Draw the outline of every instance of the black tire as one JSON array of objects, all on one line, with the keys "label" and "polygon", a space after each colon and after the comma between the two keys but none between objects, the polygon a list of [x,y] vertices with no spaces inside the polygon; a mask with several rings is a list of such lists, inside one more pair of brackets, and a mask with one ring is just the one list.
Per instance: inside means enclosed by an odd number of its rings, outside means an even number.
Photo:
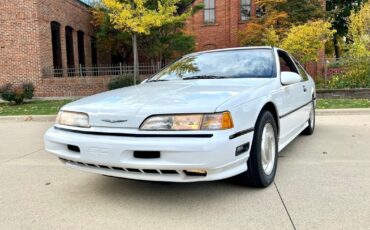
[{"label": "black tire", "polygon": [[[276,122],[271,112],[267,111],[263,111],[260,115],[258,119],[256,124],[250,156],[247,162],[248,170],[235,178],[238,184],[254,187],[264,188],[270,185],[273,181],[275,177],[277,167],[278,155],[278,146],[277,129]],[[274,163],[272,171],[269,175],[266,175],[262,165],[261,147],[263,130],[267,123],[270,123],[273,128],[274,132],[275,144],[275,152]]]},{"label": "black tire", "polygon": [[310,115],[310,119],[308,121],[308,127],[304,130],[302,131],[302,135],[312,135],[314,133],[315,127],[316,118],[315,117],[315,104],[313,100],[312,102],[312,106],[313,110],[311,111],[312,115],[312,118]]}]

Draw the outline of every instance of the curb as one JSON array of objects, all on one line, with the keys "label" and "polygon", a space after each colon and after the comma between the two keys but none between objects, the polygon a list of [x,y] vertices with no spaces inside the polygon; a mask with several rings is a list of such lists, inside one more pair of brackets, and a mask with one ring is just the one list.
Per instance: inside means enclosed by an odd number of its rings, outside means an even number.
[{"label": "curb", "polygon": [[55,121],[56,117],[56,115],[24,115],[20,116],[0,116],[0,121]]},{"label": "curb", "polygon": [[[74,101],[82,98],[83,97],[76,96],[72,96],[70,97],[34,97],[31,99],[27,99],[23,100],[26,102],[43,101],[55,101],[66,100],[70,100]],[[0,98],[0,103],[7,103],[9,102],[5,101]]]},{"label": "curb", "polygon": [[[370,108],[366,108],[364,109],[317,109],[316,111],[316,115],[319,116],[323,116],[344,115],[370,115]],[[21,116],[0,116],[0,121],[55,121],[57,115],[23,115]]]},{"label": "curb", "polygon": [[317,109],[316,111],[316,115],[319,116],[324,116],[343,115],[370,115],[370,108],[364,108],[362,109]]}]

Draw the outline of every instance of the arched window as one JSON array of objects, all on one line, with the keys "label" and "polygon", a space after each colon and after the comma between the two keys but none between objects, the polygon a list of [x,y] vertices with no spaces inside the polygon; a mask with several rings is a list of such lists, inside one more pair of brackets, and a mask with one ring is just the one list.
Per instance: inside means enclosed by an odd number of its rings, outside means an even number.
[{"label": "arched window", "polygon": [[[67,63],[67,67],[70,68],[75,68],[74,57],[73,40],[73,28],[69,26],[66,26],[65,29],[66,47]],[[73,75],[74,70],[70,70],[69,72],[68,70],[68,75],[71,76]]]},{"label": "arched window", "polygon": [[203,46],[202,50],[210,50],[215,49],[218,47],[214,44],[207,44],[203,45]]},{"label": "arched window", "polygon": [[61,69],[63,68],[62,59],[61,43],[60,34],[60,23],[53,21],[51,23],[51,33],[52,47],[53,61],[53,65],[56,77],[60,77],[62,76]]},{"label": "arched window", "polygon": [[85,49],[84,36],[84,32],[82,31],[78,31],[77,33],[78,47],[79,63],[80,65],[85,66]]},{"label": "arched window", "polygon": [[96,66],[97,64],[97,48],[96,39],[95,37],[91,37],[91,54],[92,62],[93,66]]}]

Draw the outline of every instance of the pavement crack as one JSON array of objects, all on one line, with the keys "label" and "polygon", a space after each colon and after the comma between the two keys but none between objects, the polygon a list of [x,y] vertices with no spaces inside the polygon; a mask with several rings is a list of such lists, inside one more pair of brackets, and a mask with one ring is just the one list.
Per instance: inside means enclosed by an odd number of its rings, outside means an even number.
[{"label": "pavement crack", "polygon": [[274,185],[276,189],[281,201],[288,216],[294,230],[296,230],[296,228],[289,212],[284,201],[278,188],[275,182],[274,181]]},{"label": "pavement crack", "polygon": [[6,160],[7,161],[1,162],[0,161],[0,165],[2,165],[14,160],[18,160],[33,154],[42,150],[44,149],[42,148],[37,150],[36,150],[30,153],[25,154],[21,156]]}]

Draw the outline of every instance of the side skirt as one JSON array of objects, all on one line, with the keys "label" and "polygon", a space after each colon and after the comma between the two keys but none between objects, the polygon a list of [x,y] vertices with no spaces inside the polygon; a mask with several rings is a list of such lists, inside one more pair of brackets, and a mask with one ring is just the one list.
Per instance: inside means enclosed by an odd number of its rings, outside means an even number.
[{"label": "side skirt", "polygon": [[309,126],[308,121],[304,122],[301,126],[298,127],[300,127],[296,133],[289,138],[283,143],[279,142],[279,146],[278,150],[279,152],[281,151],[290,143],[298,136],[299,136],[302,131],[307,127]]}]

